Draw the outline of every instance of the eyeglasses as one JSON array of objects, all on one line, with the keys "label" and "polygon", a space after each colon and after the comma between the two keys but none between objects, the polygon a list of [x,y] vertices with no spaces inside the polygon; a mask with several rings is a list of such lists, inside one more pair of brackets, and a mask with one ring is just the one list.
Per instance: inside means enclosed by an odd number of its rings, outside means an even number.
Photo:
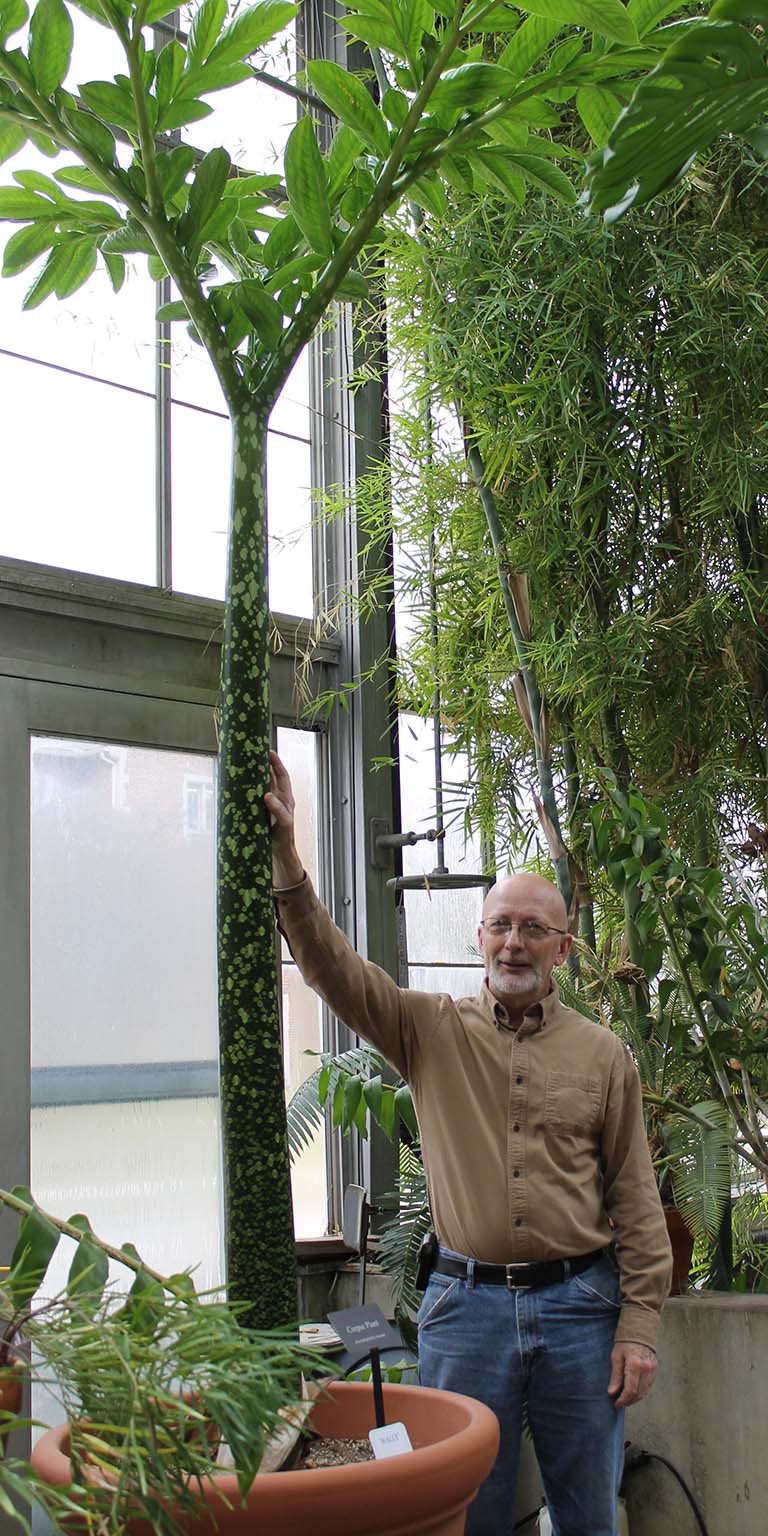
[{"label": "eyeglasses", "polygon": [[567,936],[567,931],[548,925],[544,925],[532,919],[526,919],[519,922],[505,918],[496,918],[488,920],[481,920],[481,925],[490,936],[507,938],[515,927],[520,938],[525,942],[540,942],[546,938],[548,934],[554,933],[563,936]]}]

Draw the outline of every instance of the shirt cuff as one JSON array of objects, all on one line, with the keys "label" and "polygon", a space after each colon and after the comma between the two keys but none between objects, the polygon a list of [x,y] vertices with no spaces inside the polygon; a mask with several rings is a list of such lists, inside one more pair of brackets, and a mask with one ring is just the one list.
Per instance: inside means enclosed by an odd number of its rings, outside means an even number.
[{"label": "shirt cuff", "polygon": [[659,1324],[659,1314],[653,1310],[628,1302],[622,1308],[615,1337],[615,1343],[638,1343],[655,1350]]}]

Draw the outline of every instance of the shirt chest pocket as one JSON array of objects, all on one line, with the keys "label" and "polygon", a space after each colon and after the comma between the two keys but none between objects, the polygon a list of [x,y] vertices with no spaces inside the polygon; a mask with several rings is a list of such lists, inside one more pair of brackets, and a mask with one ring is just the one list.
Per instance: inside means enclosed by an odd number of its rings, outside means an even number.
[{"label": "shirt chest pocket", "polygon": [[545,1122],[547,1130],[559,1135],[592,1136],[597,1126],[600,1104],[600,1079],[558,1072],[547,1073],[545,1096]]}]

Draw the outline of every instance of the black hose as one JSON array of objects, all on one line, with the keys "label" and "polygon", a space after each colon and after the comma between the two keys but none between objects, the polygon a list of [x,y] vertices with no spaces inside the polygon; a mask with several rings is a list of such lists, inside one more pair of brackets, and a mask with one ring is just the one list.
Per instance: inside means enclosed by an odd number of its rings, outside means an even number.
[{"label": "black hose", "polygon": [[673,1464],[661,1454],[647,1451],[638,1451],[625,1467],[625,1477],[636,1469],[652,1461],[657,1461],[668,1469],[676,1479],[681,1488],[696,1519],[701,1536],[709,1536],[708,1530],[700,1510],[692,1493],[681,1474]]}]

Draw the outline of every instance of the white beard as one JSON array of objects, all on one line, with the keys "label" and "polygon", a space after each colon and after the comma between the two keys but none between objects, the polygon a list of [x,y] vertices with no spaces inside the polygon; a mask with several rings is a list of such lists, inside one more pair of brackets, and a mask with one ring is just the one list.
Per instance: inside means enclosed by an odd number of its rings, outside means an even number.
[{"label": "white beard", "polygon": [[519,968],[503,966],[497,959],[489,963],[487,972],[489,985],[495,994],[500,997],[504,996],[515,997],[531,994],[539,989],[543,983],[541,972],[534,964],[528,963]]}]

